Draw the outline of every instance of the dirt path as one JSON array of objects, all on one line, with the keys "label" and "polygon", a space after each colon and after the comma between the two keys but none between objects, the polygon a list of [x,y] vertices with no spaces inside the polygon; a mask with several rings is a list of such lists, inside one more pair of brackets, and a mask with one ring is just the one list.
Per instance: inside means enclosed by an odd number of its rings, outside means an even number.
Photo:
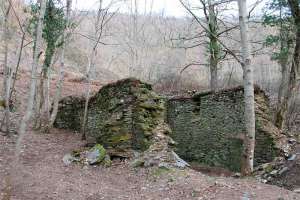
[{"label": "dirt path", "polygon": [[[250,179],[237,179],[221,177],[210,177],[192,170],[170,172],[156,169],[132,169],[127,162],[114,161],[112,167],[108,168],[100,167],[85,167],[78,165],[65,166],[62,160],[63,155],[84,145],[77,134],[54,130],[51,134],[43,135],[31,132],[28,133],[24,142],[24,150],[21,156],[21,164],[17,173],[13,181],[12,196],[11,200],[98,200],[102,199],[109,200],[169,200],[200,199],[239,200],[243,199],[260,200],[277,199],[294,200],[300,199],[300,195],[278,187],[262,184]],[[0,187],[2,191],[4,186],[3,182],[6,170],[11,162],[11,154],[14,145],[10,139],[0,136],[0,164],[1,168],[0,175]]]}]

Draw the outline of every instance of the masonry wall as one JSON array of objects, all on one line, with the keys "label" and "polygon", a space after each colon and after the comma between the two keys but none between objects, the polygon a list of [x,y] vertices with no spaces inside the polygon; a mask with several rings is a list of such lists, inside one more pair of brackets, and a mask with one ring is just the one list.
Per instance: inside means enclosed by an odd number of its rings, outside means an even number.
[{"label": "masonry wall", "polygon": [[[167,120],[172,130],[171,137],[177,142],[176,151],[182,158],[195,164],[199,164],[218,167],[224,167],[234,171],[240,171],[243,140],[243,136],[245,132],[244,115],[244,105],[243,88],[239,87],[231,90],[227,90],[216,93],[207,93],[197,94],[189,98],[173,98],[168,101],[168,109]],[[255,165],[270,162],[279,153],[275,143],[276,139],[273,134],[279,134],[270,121],[268,106],[268,100],[262,91],[256,88],[256,134]]]},{"label": "masonry wall", "polygon": [[[205,93],[197,94],[191,97],[170,98],[163,98],[155,93],[150,85],[135,79],[126,79],[105,86],[90,99],[87,126],[87,135],[89,141],[102,144],[112,156],[132,157],[135,151],[144,152],[153,142],[155,128],[160,124],[167,122],[172,130],[170,134],[171,138],[178,143],[175,147],[176,153],[185,160],[196,165],[206,165],[226,168],[235,171],[240,171],[243,141],[243,137],[245,133],[243,89],[241,87],[216,93]],[[269,111],[268,99],[262,91],[256,88],[255,92],[256,106],[256,134],[255,165],[270,162],[279,152],[282,135],[276,127],[272,124]],[[55,127],[80,131],[84,107],[84,97],[67,97],[60,101],[58,114],[55,123]]]}]

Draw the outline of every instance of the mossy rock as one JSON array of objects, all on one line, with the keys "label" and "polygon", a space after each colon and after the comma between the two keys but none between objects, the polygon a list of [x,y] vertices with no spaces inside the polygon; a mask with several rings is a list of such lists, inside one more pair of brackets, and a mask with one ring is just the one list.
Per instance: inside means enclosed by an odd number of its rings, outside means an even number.
[{"label": "mossy rock", "polygon": [[87,152],[86,159],[87,162],[92,165],[97,164],[98,164],[102,163],[105,159],[107,155],[105,148],[101,145],[99,144],[97,144]]}]

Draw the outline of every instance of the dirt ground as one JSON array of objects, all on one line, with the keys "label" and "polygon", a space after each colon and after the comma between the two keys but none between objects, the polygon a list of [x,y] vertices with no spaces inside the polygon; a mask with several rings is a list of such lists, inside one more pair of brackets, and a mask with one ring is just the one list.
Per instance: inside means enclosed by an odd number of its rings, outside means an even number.
[{"label": "dirt ground", "polygon": [[[249,178],[245,179],[237,179],[225,177],[211,177],[192,170],[179,170],[169,171],[152,168],[153,169],[132,169],[127,161],[113,160],[113,167],[107,168],[99,166],[93,167],[92,166],[86,167],[76,164],[67,166],[63,163],[62,158],[65,154],[84,145],[77,134],[57,130],[53,130],[50,134],[43,135],[38,133],[28,132],[25,140],[23,144],[23,149],[18,167],[18,172],[15,173],[12,181],[11,200],[98,200],[102,199],[109,200],[161,200],[208,199],[231,200],[251,199],[264,200],[272,199],[276,200],[283,199],[288,199],[295,200],[300,199],[300,195],[284,189],[274,186],[263,184]],[[5,183],[5,176],[10,167],[9,163],[12,163],[14,142],[6,137],[0,136],[0,164],[1,168],[0,175],[0,187],[2,192],[0,196],[3,199]]]},{"label": "dirt ground", "polygon": [[[202,200],[272,200],[300,200],[300,194],[295,193],[279,187],[260,183],[252,178],[238,179],[227,177],[205,175],[199,172],[190,169],[184,170],[173,170],[169,171],[155,168],[141,168],[135,169],[130,166],[129,161],[114,160],[112,167],[107,168],[100,166],[91,166],[87,167],[76,164],[72,164],[67,166],[63,163],[62,159],[65,154],[84,146],[79,135],[71,132],[53,129],[50,134],[45,134],[34,132],[29,129],[22,144],[22,149],[20,159],[17,165],[13,166],[16,136],[10,138],[0,135],[0,200],[9,200],[5,195],[10,193],[10,200],[125,200],[187,200],[191,199]],[[28,86],[28,74],[24,73],[17,83],[17,108],[22,111],[23,106],[20,102],[25,102],[21,97],[25,98]],[[64,85],[63,95],[78,94],[84,92],[84,84],[70,81],[66,81]],[[13,113],[13,121],[17,127],[20,120],[21,114]],[[7,174],[12,171],[12,166],[14,169],[11,179],[7,179]],[[93,89],[96,90],[100,85],[93,85]],[[6,187],[8,182],[11,188]]]}]

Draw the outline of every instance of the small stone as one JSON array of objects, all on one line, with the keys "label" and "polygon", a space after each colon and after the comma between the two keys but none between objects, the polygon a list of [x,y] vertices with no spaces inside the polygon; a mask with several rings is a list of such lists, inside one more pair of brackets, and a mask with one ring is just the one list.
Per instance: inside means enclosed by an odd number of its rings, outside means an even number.
[{"label": "small stone", "polygon": [[265,179],[262,179],[261,181],[262,183],[266,183],[269,182]]},{"label": "small stone", "polygon": [[296,139],[292,138],[291,138],[287,141],[291,144],[294,144],[298,141]]},{"label": "small stone", "polygon": [[296,158],[297,157],[296,154],[291,155],[288,159],[288,161],[294,161]]},{"label": "small stone", "polygon": [[174,152],[172,152],[173,155],[176,163],[175,164],[176,167],[183,168],[191,166],[187,163],[187,162],[182,159]]},{"label": "small stone", "polygon": [[64,164],[68,166],[69,165],[73,162],[78,161],[80,160],[69,153],[67,154],[63,157],[63,160]]},{"label": "small stone", "polygon": [[289,170],[289,168],[287,167],[285,167],[281,169],[278,173],[278,175],[281,175]]},{"label": "small stone", "polygon": [[278,170],[274,170],[269,173],[272,175],[276,175],[278,172]]},{"label": "small stone", "polygon": [[297,188],[293,190],[293,192],[298,193],[300,193],[300,188]]},{"label": "small stone", "polygon": [[85,170],[89,169],[88,168],[87,164],[86,166],[85,164],[82,169]]},{"label": "small stone", "polygon": [[246,191],[244,194],[243,192],[243,195],[242,200],[250,200],[249,195]]}]

